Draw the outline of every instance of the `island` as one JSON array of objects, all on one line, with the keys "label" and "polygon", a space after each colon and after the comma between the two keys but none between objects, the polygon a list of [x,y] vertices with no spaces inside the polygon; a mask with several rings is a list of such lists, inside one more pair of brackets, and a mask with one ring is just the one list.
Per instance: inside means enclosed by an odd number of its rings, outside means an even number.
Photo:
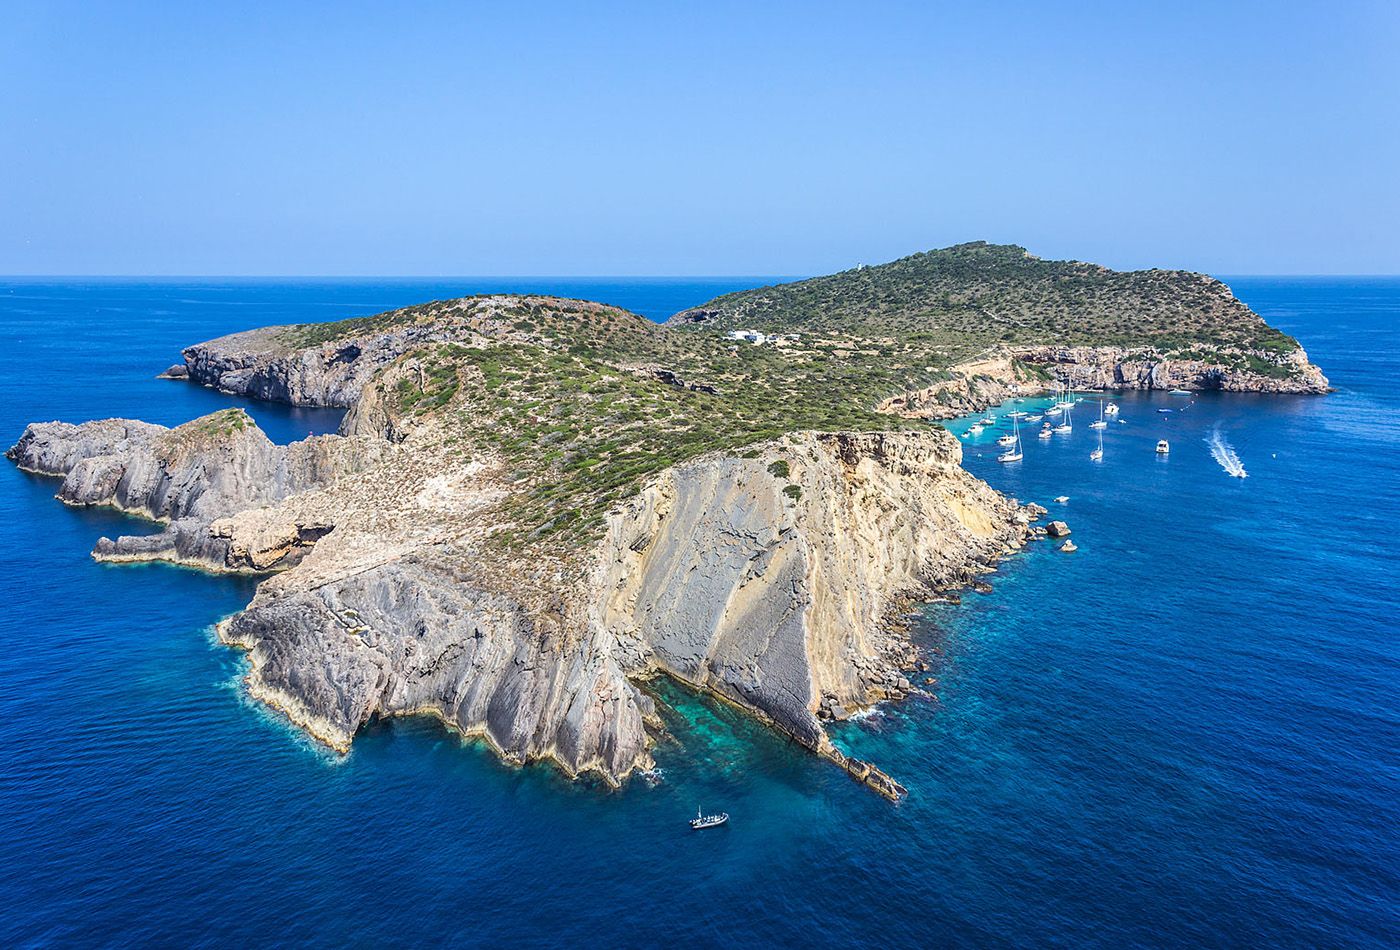
[{"label": "island", "polygon": [[662,675],[738,706],[893,800],[906,790],[877,766],[847,757],[827,737],[829,722],[917,690],[907,618],[914,604],[977,580],[1036,536],[1041,509],[1003,496],[962,468],[960,443],[935,422],[1064,382],[1081,389],[1176,388],[1320,394],[1328,383],[1294,340],[1269,326],[1212,277],[1179,271],[1116,272],[1093,264],[1040,260],[1018,247],[974,242],[823,277],[725,295],[659,324],[608,304],[535,295],[485,295],[429,303],[356,319],[256,329],[188,347],[166,377],[260,399],[347,409],[340,432],[277,446],[237,407],[170,428],[127,419],[32,423],[6,455],[26,470],[63,479],[57,496],[68,505],[107,505],[163,523],[159,533],[96,541],[99,561],[161,561],[265,575],[249,607],[218,625],[222,641],[248,650],[247,690],[332,749],[344,750],[372,718],[424,714],[486,742],[509,762],[549,760],[571,775],[594,773],[613,785],[648,767],[662,723],[649,682]]}]

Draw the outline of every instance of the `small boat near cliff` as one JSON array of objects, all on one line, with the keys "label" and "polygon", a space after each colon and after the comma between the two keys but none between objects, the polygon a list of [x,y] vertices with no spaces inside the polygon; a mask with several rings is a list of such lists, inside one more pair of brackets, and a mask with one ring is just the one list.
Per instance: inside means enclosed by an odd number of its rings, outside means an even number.
[{"label": "small boat near cliff", "polygon": [[1115,416],[1120,412],[1120,407],[1115,403],[1109,402],[1104,410],[1106,415]]},{"label": "small boat near cliff", "polygon": [[693,830],[700,830],[725,824],[729,819],[727,812],[707,816],[702,813],[701,809],[697,808],[697,814],[696,818],[690,820],[689,824]]}]

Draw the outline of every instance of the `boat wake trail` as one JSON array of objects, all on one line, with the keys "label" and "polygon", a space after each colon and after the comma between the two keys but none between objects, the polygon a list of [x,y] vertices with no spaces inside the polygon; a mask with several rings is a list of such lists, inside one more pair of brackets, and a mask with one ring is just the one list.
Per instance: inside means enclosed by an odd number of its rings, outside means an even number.
[{"label": "boat wake trail", "polygon": [[1244,478],[1248,475],[1238,455],[1220,430],[1218,423],[1205,441],[1209,447],[1212,456],[1228,475],[1238,478]]}]

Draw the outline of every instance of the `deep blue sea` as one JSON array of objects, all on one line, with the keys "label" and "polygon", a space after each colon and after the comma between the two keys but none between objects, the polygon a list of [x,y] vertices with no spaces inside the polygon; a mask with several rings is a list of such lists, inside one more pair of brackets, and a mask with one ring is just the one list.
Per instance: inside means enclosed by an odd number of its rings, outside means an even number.
[{"label": "deep blue sea", "polygon": [[[241,694],[242,654],[216,644],[210,627],[250,599],[254,583],[165,566],[101,566],[87,556],[96,537],[141,526],[110,511],[68,509],[52,499],[56,483],[0,467],[0,946],[975,946],[1192,946],[1396,947],[1400,937],[1400,279],[1231,279],[1237,294],[1303,343],[1339,391],[1327,397],[1119,395],[1123,421],[1104,430],[1104,461],[1090,462],[1096,396],[1079,406],[1072,435],[1027,440],[1024,462],[998,466],[993,431],[965,440],[966,466],[1009,494],[1046,504],[1072,526],[1077,554],[1038,544],[993,575],[994,593],[928,609],[916,635],[933,660],[937,699],[914,699],[841,728],[837,741],[894,774],[911,792],[895,807],[735,712],[669,689],[676,742],[656,750],[664,780],[612,790],[565,781],[547,766],[513,769],[426,720],[372,725],[343,759],[320,749]],[[152,378],[187,344],[266,323],[335,319],[473,291],[538,290],[605,300],[656,318],[765,278],[646,280],[0,280],[0,441],[13,443],[27,421],[124,415],[172,425],[231,403],[212,391]],[[244,403],[275,440],[334,428],[333,413]],[[698,805],[732,813],[729,827],[693,834],[684,823]],[[1213,456],[1207,438],[1234,448],[1249,477],[1230,478]]]}]

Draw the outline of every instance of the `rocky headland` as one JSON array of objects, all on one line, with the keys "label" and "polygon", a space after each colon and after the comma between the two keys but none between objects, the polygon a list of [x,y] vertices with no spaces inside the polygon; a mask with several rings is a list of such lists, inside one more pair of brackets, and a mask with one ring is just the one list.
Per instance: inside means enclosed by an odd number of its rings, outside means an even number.
[{"label": "rocky headland", "polygon": [[339,434],[275,446],[240,409],[225,410],[172,429],[131,420],[31,424],[7,455],[26,470],[63,479],[57,497],[72,505],[110,505],[162,523],[158,534],[98,540],[93,556],[108,561],[165,560],[221,571],[268,572],[249,608],[220,624],[220,638],[249,651],[248,690],[329,746],[343,751],[372,717],[425,714],[487,742],[509,761],[551,760],[570,774],[592,772],[615,784],[652,764],[650,750],[661,724],[646,683],[664,675],[738,705],[893,799],[904,789],[876,767],[846,758],[827,738],[826,721],[912,692],[917,656],[899,619],[913,602],[972,583],[1033,537],[1040,509],[1005,498],[963,470],[958,441],[926,420],[1042,387],[1051,374],[1074,366],[1076,384],[1321,391],[1327,383],[1294,344],[1243,342],[1216,327],[1212,354],[1269,353],[1268,366],[1166,354],[1159,340],[1133,345],[962,339],[933,317],[911,332],[902,318],[849,320],[810,300],[809,329],[795,331],[792,313],[761,328],[783,340],[763,345],[732,341],[721,331],[762,316],[724,297],[661,326],[607,305],[545,297],[499,295],[438,302],[356,320],[254,330],[189,347],[168,376],[242,395],[348,410]]}]

